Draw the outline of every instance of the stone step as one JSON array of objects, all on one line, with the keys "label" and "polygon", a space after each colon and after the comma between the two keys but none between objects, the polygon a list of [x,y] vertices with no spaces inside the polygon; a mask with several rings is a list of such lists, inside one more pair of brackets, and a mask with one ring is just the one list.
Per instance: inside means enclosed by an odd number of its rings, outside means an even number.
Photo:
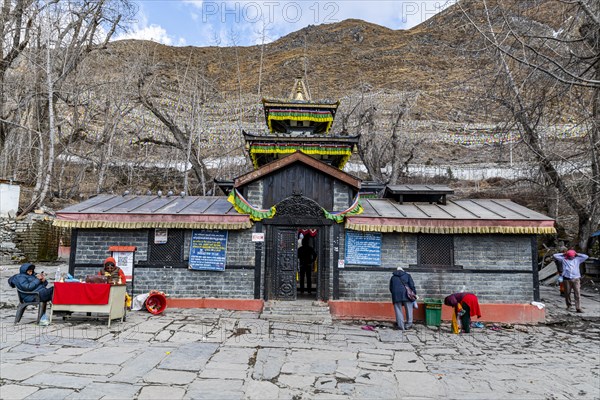
[{"label": "stone step", "polygon": [[331,316],[326,317],[310,316],[293,316],[271,315],[261,315],[261,319],[270,321],[274,321],[284,323],[300,323],[331,324],[332,322]]},{"label": "stone step", "polygon": [[327,323],[331,323],[332,321],[328,304],[324,302],[301,300],[295,301],[267,301],[264,306],[260,318],[263,319],[283,322],[287,321],[292,322]]}]

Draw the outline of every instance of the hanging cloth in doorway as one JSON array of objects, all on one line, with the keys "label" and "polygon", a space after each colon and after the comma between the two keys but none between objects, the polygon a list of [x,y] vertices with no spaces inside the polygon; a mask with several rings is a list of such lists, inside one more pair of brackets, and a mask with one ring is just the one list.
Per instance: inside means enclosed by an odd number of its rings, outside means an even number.
[{"label": "hanging cloth in doorway", "polygon": [[315,237],[317,234],[317,229],[299,229],[299,232],[304,236],[308,236]]}]

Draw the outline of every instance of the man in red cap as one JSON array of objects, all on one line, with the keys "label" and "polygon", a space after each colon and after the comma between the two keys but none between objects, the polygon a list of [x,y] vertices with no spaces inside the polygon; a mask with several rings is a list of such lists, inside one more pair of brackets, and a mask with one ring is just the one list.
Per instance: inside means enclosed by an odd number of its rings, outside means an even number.
[{"label": "man in red cap", "polygon": [[580,264],[586,260],[588,256],[581,253],[577,253],[575,250],[571,249],[563,253],[559,253],[552,255],[556,262],[562,264],[562,273],[561,275],[564,281],[565,289],[565,297],[567,310],[571,310],[571,290],[575,291],[574,292],[576,313],[583,313],[580,303],[580,280],[581,276],[580,269]]}]

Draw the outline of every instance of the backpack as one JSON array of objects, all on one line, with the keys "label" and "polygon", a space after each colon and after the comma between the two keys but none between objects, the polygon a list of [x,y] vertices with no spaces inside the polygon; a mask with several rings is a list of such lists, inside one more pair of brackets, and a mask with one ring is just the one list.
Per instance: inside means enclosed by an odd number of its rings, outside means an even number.
[{"label": "backpack", "polygon": [[8,283],[11,288],[16,288],[16,287],[13,281],[13,277],[14,279],[16,275],[14,275],[9,278],[8,279]]}]

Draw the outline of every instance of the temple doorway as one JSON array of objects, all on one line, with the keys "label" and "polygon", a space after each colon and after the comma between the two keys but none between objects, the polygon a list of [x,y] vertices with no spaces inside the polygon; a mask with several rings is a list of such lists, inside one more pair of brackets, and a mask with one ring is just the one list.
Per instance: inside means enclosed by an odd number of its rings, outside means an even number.
[{"label": "temple doorway", "polygon": [[316,295],[318,291],[319,283],[318,275],[319,257],[319,250],[318,229],[311,229],[299,228],[297,232],[298,238],[298,270],[296,276],[296,286],[297,298],[302,299],[316,299]]},{"label": "temple doorway", "polygon": [[[266,244],[265,255],[264,300],[284,300],[293,301],[299,297],[304,299],[327,300],[330,296],[328,275],[329,267],[329,255],[331,247],[328,239],[333,222],[324,217],[323,210],[315,201],[300,195],[293,195],[283,200],[277,204],[277,215],[270,219],[264,220]],[[315,254],[307,272],[305,267],[304,294],[301,291],[299,250],[303,239],[313,250]],[[307,279],[309,272],[311,277],[310,294]]]}]

